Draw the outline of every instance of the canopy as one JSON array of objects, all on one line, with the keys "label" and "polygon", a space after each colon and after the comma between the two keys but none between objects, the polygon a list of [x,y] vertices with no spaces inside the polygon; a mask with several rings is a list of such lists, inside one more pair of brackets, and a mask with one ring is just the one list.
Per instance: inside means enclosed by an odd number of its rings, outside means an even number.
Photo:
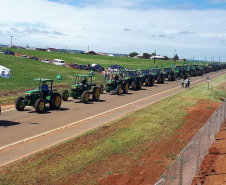
[{"label": "canopy", "polygon": [[5,78],[9,78],[10,76],[10,69],[7,68],[1,65],[0,66],[0,76]]}]

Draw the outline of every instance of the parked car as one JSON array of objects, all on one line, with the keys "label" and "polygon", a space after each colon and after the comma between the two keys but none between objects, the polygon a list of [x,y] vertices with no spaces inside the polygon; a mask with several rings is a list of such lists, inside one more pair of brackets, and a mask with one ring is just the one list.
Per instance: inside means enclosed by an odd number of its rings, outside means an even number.
[{"label": "parked car", "polygon": [[0,49],[0,54],[5,54],[5,51],[1,50]]},{"label": "parked car", "polygon": [[33,56],[31,57],[29,57],[29,59],[38,60],[39,62],[39,59],[37,57]]},{"label": "parked car", "polygon": [[84,70],[89,70],[89,67],[85,65],[78,65],[77,69]]},{"label": "parked car", "polygon": [[78,66],[78,64],[72,63],[71,64],[70,62],[69,67],[76,69]]},{"label": "parked car", "polygon": [[96,66],[92,66],[88,69],[95,71],[101,72],[102,70],[103,69]]},{"label": "parked car", "polygon": [[61,66],[66,66],[66,64],[64,60],[58,59],[54,59],[53,62],[53,64]]},{"label": "parked car", "polygon": [[14,52],[10,50],[6,50],[4,54],[13,55],[14,55]]},{"label": "parked car", "polygon": [[97,67],[99,70],[104,71],[104,69],[101,65],[97,64],[92,64],[91,67]]},{"label": "parked car", "polygon": [[21,58],[30,58],[26,55],[21,55]]},{"label": "parked car", "polygon": [[47,59],[43,59],[41,62],[47,63],[51,63],[51,61]]}]

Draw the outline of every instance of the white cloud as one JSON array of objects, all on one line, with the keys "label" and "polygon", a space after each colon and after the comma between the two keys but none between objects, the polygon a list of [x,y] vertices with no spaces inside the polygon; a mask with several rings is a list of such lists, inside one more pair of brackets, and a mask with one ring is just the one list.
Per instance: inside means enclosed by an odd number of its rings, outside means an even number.
[{"label": "white cloud", "polygon": [[[140,9],[130,9],[124,7],[135,7],[140,5],[138,4],[148,2],[143,0],[137,1],[138,0],[123,1],[119,0],[113,1],[102,0],[98,5],[96,0],[89,0],[90,4],[82,4],[85,6],[75,6],[42,0],[37,0],[33,1],[29,0],[8,0],[7,3],[1,3],[0,10],[1,14],[6,16],[0,16],[1,41],[5,44],[9,43],[10,39],[10,34],[14,36],[13,42],[17,45],[24,45],[28,44],[31,46],[44,47],[48,46],[52,47],[63,48],[67,45],[71,49],[80,49],[87,50],[88,44],[92,50],[106,52],[110,52],[129,53],[135,51],[140,53],[147,52],[151,53],[156,49],[163,55],[173,55],[174,50],[183,51],[183,58],[189,57],[192,52],[202,57],[203,53],[215,52],[214,49],[218,52],[225,49],[221,41],[226,39],[225,29],[226,25],[225,19],[226,15],[226,10],[186,10],[148,9],[144,10]],[[108,6],[110,1],[113,6]],[[73,3],[70,0],[66,3]],[[218,55],[223,56],[223,54]]]}]

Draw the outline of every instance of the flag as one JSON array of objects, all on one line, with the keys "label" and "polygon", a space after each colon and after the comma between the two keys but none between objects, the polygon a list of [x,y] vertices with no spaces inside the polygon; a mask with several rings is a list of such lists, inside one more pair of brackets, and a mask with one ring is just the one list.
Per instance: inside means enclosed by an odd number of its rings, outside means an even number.
[{"label": "flag", "polygon": [[1,65],[0,66],[0,76],[2,77],[9,78],[10,76],[10,69],[7,68]]}]

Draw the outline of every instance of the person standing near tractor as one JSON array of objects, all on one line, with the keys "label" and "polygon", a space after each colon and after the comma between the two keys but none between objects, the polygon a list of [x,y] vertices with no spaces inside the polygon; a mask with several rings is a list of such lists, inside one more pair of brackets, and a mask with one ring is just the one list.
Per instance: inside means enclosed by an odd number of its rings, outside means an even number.
[{"label": "person standing near tractor", "polygon": [[186,86],[187,89],[188,87],[188,77],[185,82]]},{"label": "person standing near tractor", "polygon": [[190,86],[190,78],[188,78],[188,89]]},{"label": "person standing near tractor", "polygon": [[184,87],[184,81],[183,77],[181,81],[182,87]]}]

